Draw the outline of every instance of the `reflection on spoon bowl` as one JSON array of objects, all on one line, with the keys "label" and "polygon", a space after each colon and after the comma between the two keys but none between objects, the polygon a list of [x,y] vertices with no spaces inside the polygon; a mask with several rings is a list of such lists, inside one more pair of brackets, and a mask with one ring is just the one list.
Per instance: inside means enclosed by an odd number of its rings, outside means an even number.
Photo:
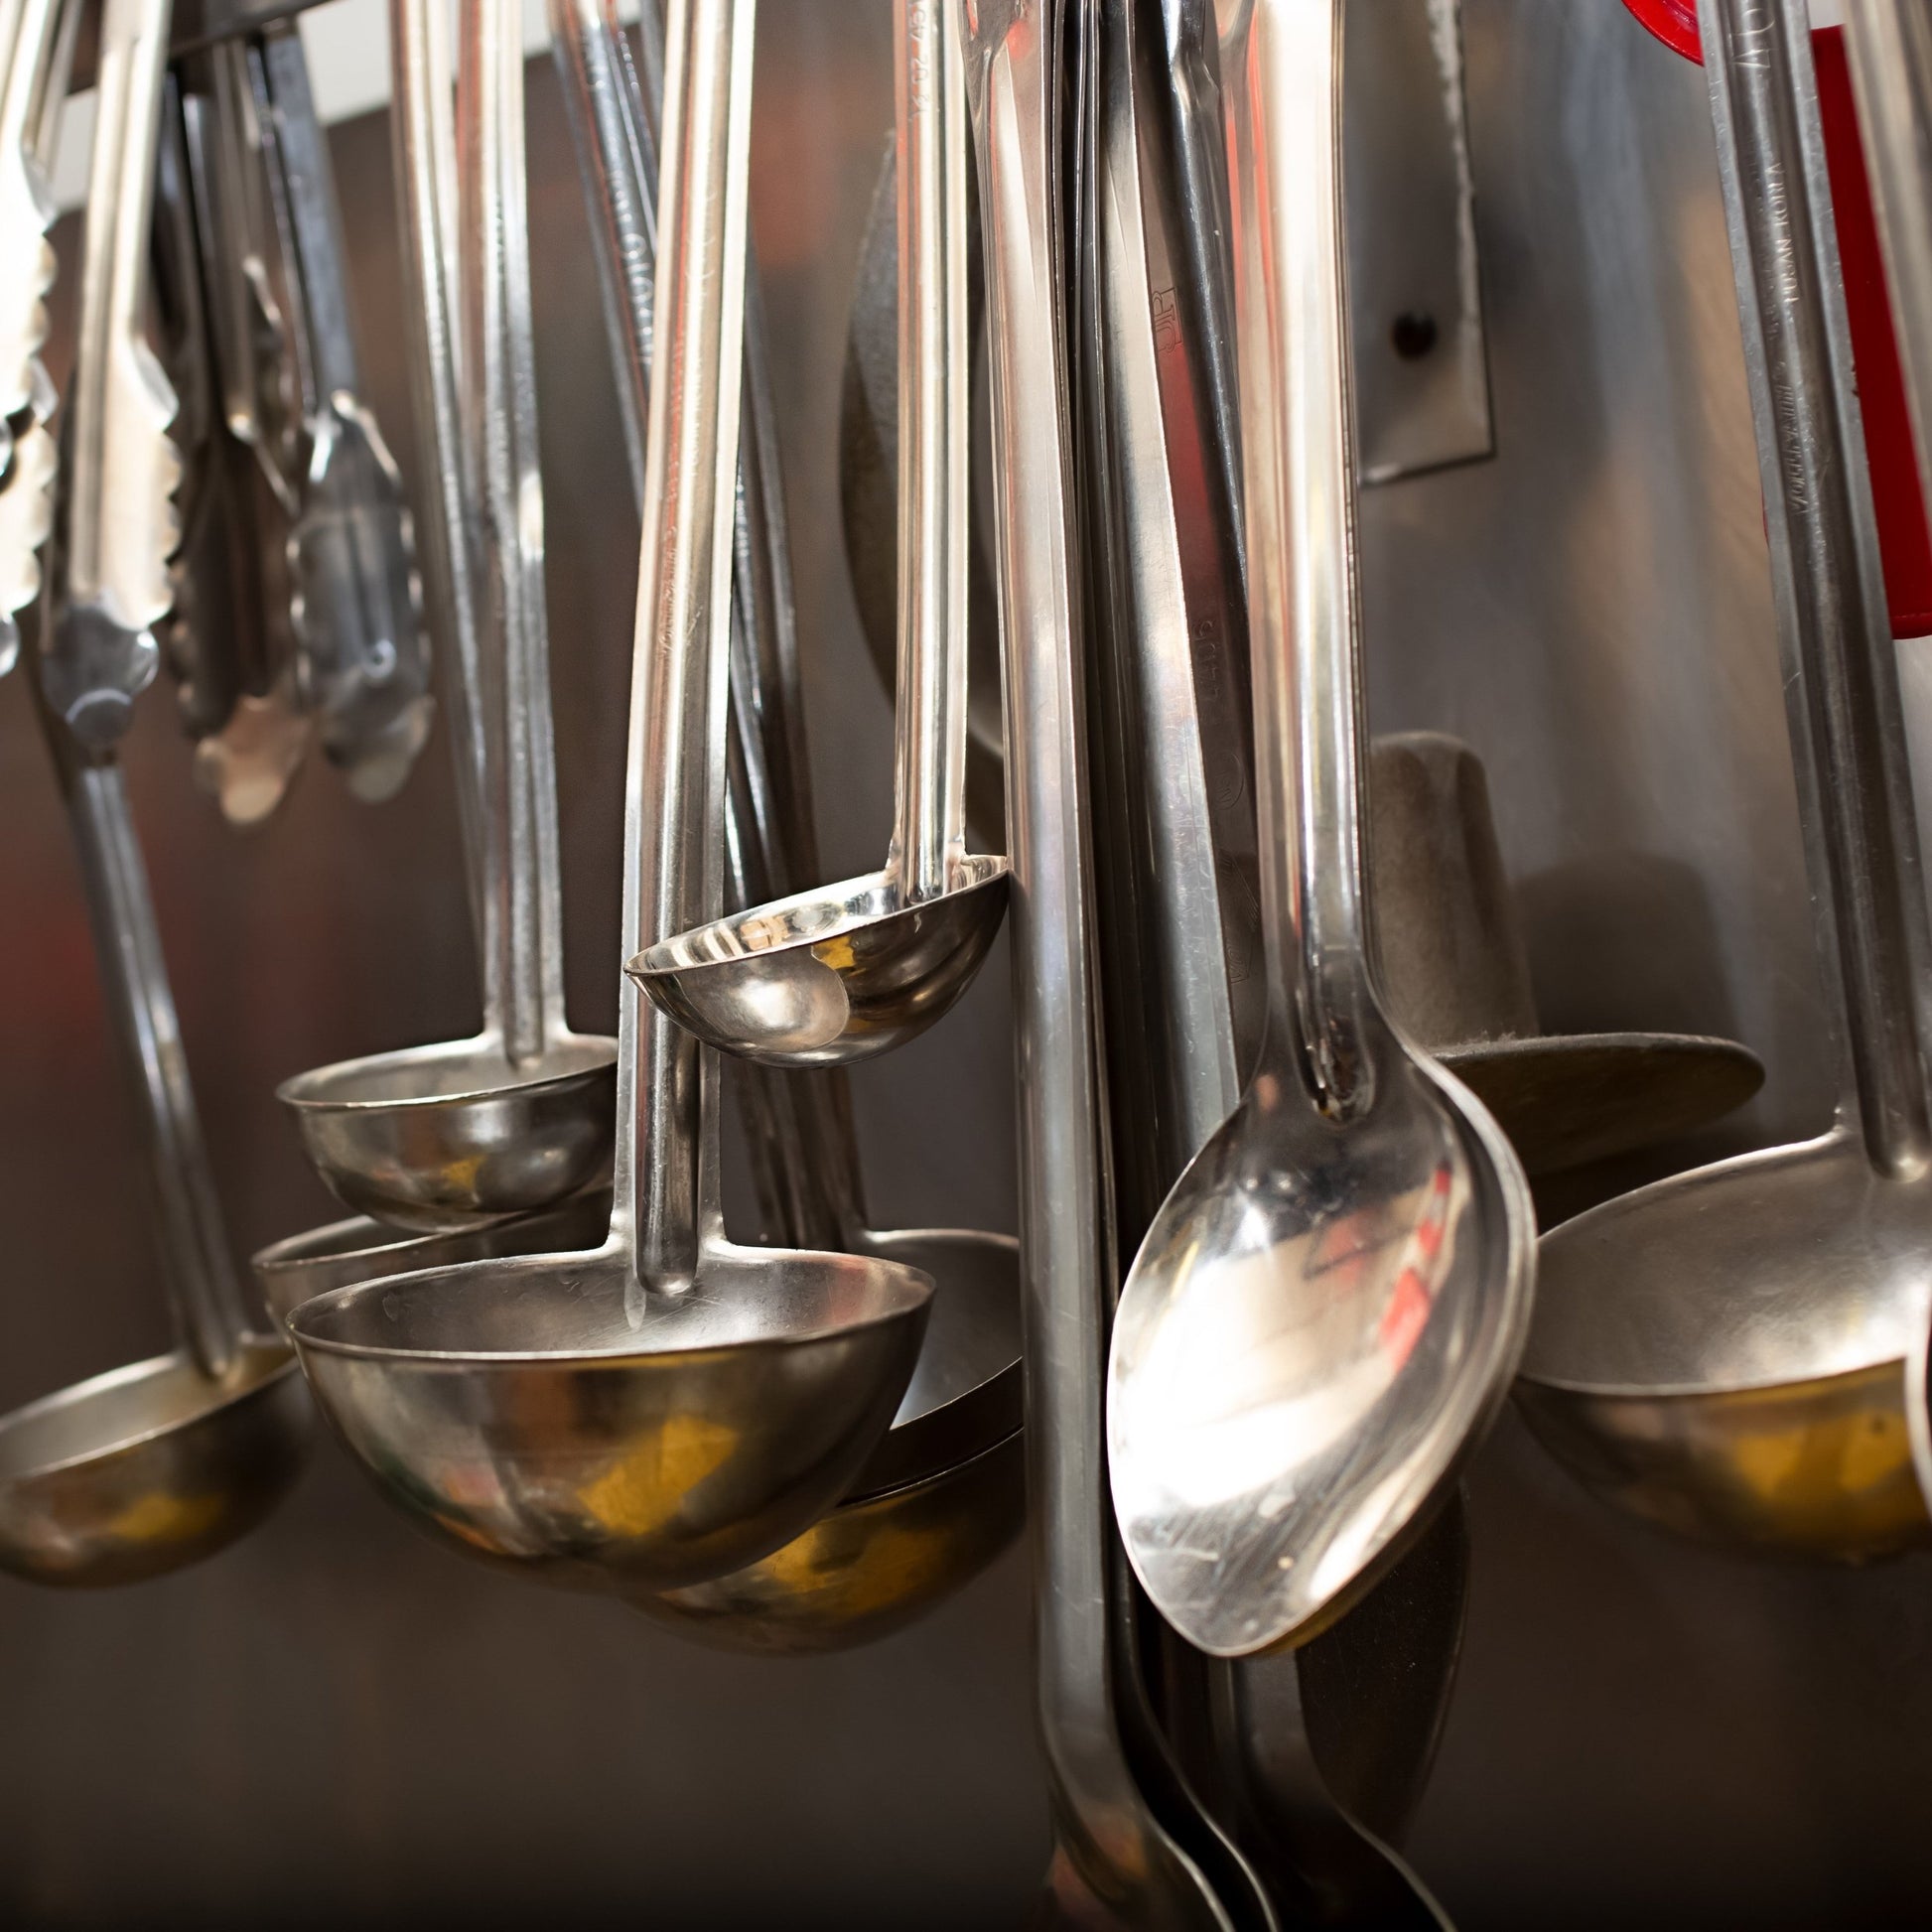
[{"label": "reflection on spoon bowl", "polygon": [[848,1064],[891,1050],[919,1035],[950,1011],[986,957],[1005,912],[1009,867],[1003,857],[967,854],[955,866],[955,883],[945,894],[905,903],[892,875],[882,873],[785,898],[666,939],[641,953],[625,968],[657,1007],[690,1034],[725,1052],[775,1066]]},{"label": "reflection on spoon bowl", "polygon": [[228,1373],[208,1378],[185,1349],[112,1370],[27,1406],[0,1421],[0,1568],[29,1581],[63,1587],[110,1587],[158,1577],[214,1554],[265,1517],[300,1472],[313,1416],[287,1345],[264,1336],[242,1337]]},{"label": "reflection on spoon bowl", "polygon": [[626,1247],[614,1240],[598,1250],[433,1270],[334,1291],[302,1305],[288,1322],[316,1398],[346,1446],[405,1514],[466,1553],[562,1586],[654,1591],[706,1581],[759,1560],[800,1533],[847,1490],[891,1422],[920,1349],[930,1290],[924,1278],[866,1259],[707,1244],[692,1287],[639,1294]]},{"label": "reflection on spoon bowl", "polygon": [[563,1035],[529,1066],[514,1066],[492,1035],[345,1061],[296,1076],[276,1090],[295,1117],[307,1154],[327,1185],[346,1206],[393,1226],[420,1232],[447,1232],[551,1207],[610,1175],[616,1107],[616,1041],[598,1036]]},{"label": "reflection on spoon bowl", "polygon": [[1658,1525],[1735,1551],[1860,1561],[1927,1544],[1932,1528],[1914,1472],[1905,1410],[1907,1366],[1921,1355],[1932,1281],[1932,1200],[1922,1182],[1889,1180],[1874,1173],[1856,1138],[1837,1131],[1815,1142],[1752,1154],[1655,1183],[1563,1223],[1541,1241],[1539,1305],[1516,1392],[1521,1409],[1544,1446],[1602,1499]]}]

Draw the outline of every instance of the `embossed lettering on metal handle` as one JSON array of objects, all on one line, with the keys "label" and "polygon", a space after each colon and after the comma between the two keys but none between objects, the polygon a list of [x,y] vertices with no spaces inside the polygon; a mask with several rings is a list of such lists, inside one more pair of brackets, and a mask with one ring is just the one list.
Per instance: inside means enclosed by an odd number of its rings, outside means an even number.
[{"label": "embossed lettering on metal handle", "polygon": [[1850,331],[1813,71],[1806,0],[1700,0],[1700,20],[1752,402],[1787,704],[1826,1008],[1841,1013],[1841,1114],[1861,1119],[1867,1156],[1880,1173],[1911,1174],[1932,1157],[1918,1013],[1928,962],[1926,915],[1885,593],[1850,348]]},{"label": "embossed lettering on metal handle", "polygon": [[149,226],[171,0],[107,0],[102,19],[75,367],[68,426],[71,485],[69,518],[61,548],[58,616],[42,675],[43,690],[58,716],[82,743],[99,750],[116,742],[130,723],[132,700],[154,677],[160,655],[151,627],[172,603],[167,564],[180,536],[172,495],[180,475],[180,458],[166,432],[178,401],[144,335]]}]

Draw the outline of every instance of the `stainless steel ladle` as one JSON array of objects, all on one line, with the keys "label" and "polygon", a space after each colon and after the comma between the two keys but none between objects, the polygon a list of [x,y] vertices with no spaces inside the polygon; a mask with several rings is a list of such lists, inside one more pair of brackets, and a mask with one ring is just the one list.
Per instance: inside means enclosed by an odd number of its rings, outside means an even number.
[{"label": "stainless steel ladle", "polygon": [[150,626],[164,611],[173,461],[165,429],[174,404],[142,339],[147,225],[170,10],[166,0],[110,0],[103,16],[76,369],[69,420],[77,451],[41,632],[41,716],[70,815],[105,993],[127,1078],[138,1101],[160,1261],[184,1344],[167,1354],[111,1371],[31,1404],[0,1421],[0,1567],[34,1581],[70,1587],[127,1583],[163,1574],[211,1554],[250,1528],[275,1504],[299,1471],[311,1417],[285,1343],[249,1332],[203,1144],[149,893],[115,750],[156,661]]},{"label": "stainless steel ladle", "polygon": [[[279,1088],[321,1177],[349,1207],[400,1227],[434,1233],[558,1204],[609,1172],[615,1104],[615,1041],[570,1033],[564,1015],[556,796],[545,624],[523,164],[522,71],[484,38],[476,62],[491,71],[461,97],[467,126],[460,149],[450,136],[448,29],[426,18],[397,38],[396,169],[404,188],[418,409],[440,497],[429,549],[433,576],[452,621],[459,783],[469,787],[483,963],[485,1025],[478,1037],[343,1062],[294,1077]],[[450,257],[458,262],[465,305],[460,328],[448,296]],[[462,220],[451,207],[452,150],[462,154]]]},{"label": "stainless steel ladle", "polygon": [[[919,1352],[931,1284],[912,1270],[841,1255],[738,1248],[724,1240],[717,1196],[717,1061],[637,997],[621,1006],[616,1189],[608,1240],[598,1250],[438,1269],[335,1291],[302,1305],[288,1323],[325,1413],[395,1503],[465,1552],[553,1582],[658,1591],[736,1571],[789,1541],[844,1494],[889,1425]],[[752,53],[752,0],[679,0],[669,23],[658,326],[668,377],[652,393],[626,791],[623,937],[630,942],[659,919],[702,920],[723,897],[715,844],[698,836],[722,784],[728,587],[740,389]],[[469,0],[480,117],[502,114],[522,62],[514,0]],[[432,29],[437,0],[400,0],[396,33],[405,42]],[[399,47],[398,73],[417,63]]]},{"label": "stainless steel ladle", "polygon": [[[1017,1244],[1008,1237],[961,1229],[877,1234],[866,1225],[844,1073],[832,1068],[794,1073],[744,1063],[738,1066],[755,1155],[770,1168],[759,1186],[775,1200],[786,1241],[910,1264],[935,1278],[935,1296],[919,1359],[892,1427],[836,1509],[761,1562],[712,1582],[634,1601],[646,1616],[718,1646],[768,1653],[813,1654],[874,1640],[905,1625],[979,1572],[1018,1533],[1024,1514]],[[608,0],[553,0],[552,37],[592,222],[627,446],[634,454],[640,498],[650,373],[655,236],[648,204],[656,179],[654,116]],[[812,866],[810,804],[789,747],[798,709],[795,651],[763,630],[789,624],[788,594],[776,489],[742,488],[735,518],[726,851],[732,903],[763,902],[787,890],[793,859]],[[747,406],[741,475],[755,481],[767,453]],[[930,59],[929,36],[911,36],[899,15],[900,58]],[[755,384],[763,361],[747,313],[746,381]]]},{"label": "stainless steel ladle", "polygon": [[882,872],[773,902],[659,940],[630,969],[651,999],[679,1024],[722,1050],[773,1065],[848,1064],[914,1038],[950,1010],[976,974],[1005,915],[1007,861],[965,850],[968,511],[967,137],[961,88],[936,6],[926,5],[913,23],[923,59],[900,63],[897,83],[900,362],[899,625],[894,835]]},{"label": "stainless steel ladle", "polygon": [[1699,11],[1754,417],[1789,727],[1825,1010],[1841,1081],[1836,1122],[1824,1136],[1682,1173],[1591,1210],[1544,1236],[1541,1299],[1517,1396],[1542,1442],[1599,1496],[1652,1521],[1733,1548],[1858,1559],[1926,1541],[1927,1511],[1913,1476],[1903,1410],[1906,1367],[1922,1351],[1932,1271],[1932,1135],[1923,1058],[1929,986],[1926,914],[1897,688],[1812,66],[1806,0],[1702,0]]},{"label": "stainless steel ladle", "polygon": [[[1932,503],[1932,16],[1911,0],[1849,0],[1846,28],[1863,143],[1873,192],[1923,494]],[[1907,1362],[1906,1420],[1921,1491],[1932,1509],[1932,1344],[1919,1347]]]},{"label": "stainless steel ladle", "polygon": [[1485,1109],[1387,1021],[1368,966],[1361,828],[1359,648],[1340,188],[1340,0],[1224,0],[1218,12],[1231,175],[1237,183],[1234,236],[1268,1015],[1266,1041],[1241,1103],[1175,1183],[1130,1269],[1113,1334],[1106,1419],[1114,1505],[1130,1560],[1156,1605],[1189,1641],[1213,1656],[1244,1655],[1315,1630],[1394,1558],[1444,1492],[1505,1395],[1528,1322],[1534,1222],[1520,1166]]}]

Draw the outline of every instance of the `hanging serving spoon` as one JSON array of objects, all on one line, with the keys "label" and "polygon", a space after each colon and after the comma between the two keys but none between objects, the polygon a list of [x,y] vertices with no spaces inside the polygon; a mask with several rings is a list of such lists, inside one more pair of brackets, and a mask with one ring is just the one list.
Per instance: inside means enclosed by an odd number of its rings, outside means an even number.
[{"label": "hanging serving spoon", "polygon": [[[965,802],[970,345],[966,336],[966,129],[938,83],[948,64],[929,56],[897,92],[900,323],[899,670],[896,714],[895,830],[886,865],[878,874],[774,902],[659,941],[635,963],[637,981],[666,1014],[713,1046],[772,1065],[845,1064],[886,1051],[914,1037],[950,1010],[977,972],[1005,915],[1006,860],[966,852]],[[936,10],[921,14],[922,39],[940,39]]]},{"label": "hanging serving spoon", "polygon": [[145,341],[145,260],[170,14],[169,0],[109,0],[102,17],[75,371],[67,428],[73,447],[41,635],[40,710],[71,820],[115,1037],[139,1110],[163,1280],[186,1342],[170,1353],[89,1379],[0,1420],[0,1566],[34,1581],[69,1586],[131,1583],[211,1555],[271,1509],[299,1471],[310,1417],[285,1343],[249,1333],[207,1166],[117,750],[159,655],[150,627],[166,610],[175,458],[166,432],[174,400]]},{"label": "hanging serving spoon", "polygon": [[1932,1130],[1923,1063],[1928,976],[1926,914],[1890,629],[1861,424],[1804,0],[1705,0],[1699,14],[1750,387],[1793,759],[1825,1008],[1840,1075],[1837,1120],[1824,1136],[1681,1173],[1580,1215],[1543,1238],[1541,1303],[1517,1393],[1543,1443],[1605,1500],[1685,1533],[1742,1549],[1863,1559],[1926,1541],[1926,1506],[1913,1476],[1903,1410],[1907,1370],[1924,1348],[1932,1212]]},{"label": "hanging serving spoon", "polygon": [[[398,1505],[465,1552],[555,1582],[657,1591],[729,1574],[789,1541],[841,1496],[889,1425],[919,1350],[931,1285],[911,1270],[831,1254],[738,1248],[724,1239],[717,1190],[717,1061],[634,995],[621,1005],[616,1190],[607,1242],[599,1249],[433,1270],[331,1292],[298,1308],[289,1323],[313,1387],[344,1440]],[[623,938],[632,942],[659,920],[715,913],[723,883],[707,821],[722,793],[728,585],[740,389],[752,67],[752,0],[678,0],[668,35],[660,329],[669,373],[652,397],[626,783]],[[514,0],[466,0],[465,145],[491,173],[520,158],[521,43]],[[444,164],[421,85],[438,0],[401,0],[394,16],[402,138],[432,174]]]},{"label": "hanging serving spoon", "polygon": [[[350,1060],[294,1077],[278,1089],[324,1181],[349,1206],[398,1227],[433,1233],[553,1206],[600,1180],[611,1167],[616,1042],[570,1032],[564,1014],[558,850],[524,200],[521,72],[488,81],[506,116],[500,127],[472,113],[463,154],[461,224],[454,207],[448,47],[433,21],[405,36],[418,104],[397,117],[398,175],[406,187],[417,397],[441,496],[429,559],[453,632],[452,707],[467,824],[482,827],[474,860],[483,957],[484,1027],[479,1037]],[[460,322],[449,297],[452,257],[459,264],[465,299]]]},{"label": "hanging serving spoon", "polygon": [[1369,971],[1361,829],[1359,645],[1339,167],[1340,0],[1224,0],[1219,16],[1231,176],[1237,187],[1234,238],[1268,1017],[1262,1054],[1238,1107],[1182,1174],[1150,1229],[1124,1287],[1110,1360],[1107,1430],[1115,1510],[1134,1570],[1162,1613],[1198,1649],[1233,1657],[1313,1631],[1377,1575],[1427,1519],[1505,1395],[1529,1318],[1533,1222],[1522,1170],[1485,1109],[1388,1023]]}]

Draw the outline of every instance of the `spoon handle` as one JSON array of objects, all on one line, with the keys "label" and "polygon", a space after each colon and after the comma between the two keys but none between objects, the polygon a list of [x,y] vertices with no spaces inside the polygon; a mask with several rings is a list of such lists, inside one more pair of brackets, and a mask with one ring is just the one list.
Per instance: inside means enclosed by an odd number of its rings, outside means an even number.
[{"label": "spoon handle", "polygon": [[1915,439],[1922,495],[1932,504],[1932,15],[1919,0],[1848,0],[1846,29],[1863,148],[1871,181]]},{"label": "spoon handle", "polygon": [[958,0],[981,194],[991,375],[998,569],[1007,711],[1007,817],[1014,877],[1013,935],[1030,1507],[1035,1542],[1038,1706],[1063,1865],[1105,1909],[1132,1926],[1226,1929],[1231,1922],[1203,1872],[1161,1825],[1131,1768],[1116,1702],[1121,1643],[1102,1444],[1102,1392],[1115,1272],[1100,1043],[1081,640],[1071,574],[1072,536],[1054,144],[1061,11],[1048,0]]},{"label": "spoon handle", "polygon": [[966,181],[968,140],[960,49],[940,0],[895,0],[898,332],[897,665],[895,719],[895,826],[886,868],[907,902],[945,894],[955,861],[964,854],[968,661],[969,427],[966,373],[973,362],[966,318]]},{"label": "spoon handle", "polygon": [[[398,187],[409,371],[419,478],[433,501],[418,533],[432,632],[442,636],[445,702],[451,719],[455,774],[480,956],[485,961],[497,952],[498,896],[488,875],[494,863],[483,833],[483,674],[475,583],[471,574],[472,483],[464,450],[462,345],[457,311],[456,239],[458,228],[450,20],[441,0],[390,0],[393,167]],[[485,1026],[496,1027],[498,1017],[486,1011]]]},{"label": "spoon handle", "polygon": [[534,1061],[562,1023],[561,917],[554,758],[543,571],[544,554],[527,237],[521,11],[515,0],[463,0],[456,121],[461,238],[458,254],[463,299],[465,445],[478,492],[476,577],[483,635],[485,837],[495,849],[488,875],[499,903],[494,946],[484,959],[486,1005],[494,1007],[511,1063]]},{"label": "spoon handle", "polygon": [[129,1090],[136,1102],[159,1258],[170,1304],[202,1371],[217,1377],[230,1366],[247,1320],[203,1138],[145,870],[131,818],[123,771],[116,760],[83,759],[43,706],[43,716],[69,813],[108,1013]]},{"label": "spoon handle", "polygon": [[[657,360],[666,378],[651,384],[626,783],[622,957],[630,958],[663,935],[716,919],[724,897],[719,842],[704,836],[722,789],[740,415],[755,0],[679,0],[669,9],[658,218]],[[615,1232],[634,1238],[636,1276],[655,1287],[691,1279],[710,1212],[704,1141],[716,1071],[696,1042],[632,989],[621,1005]]]},{"label": "spoon handle", "polygon": [[1355,496],[1341,194],[1340,91],[1342,0],[1219,0],[1220,58],[1231,183],[1237,351],[1243,439],[1261,894],[1269,975],[1269,1032],[1279,1065],[1300,1045],[1317,1102],[1328,1112],[1350,1112],[1366,1098],[1362,1028],[1368,996],[1363,889],[1359,620],[1355,564]]},{"label": "spoon handle", "polygon": [[1798,798],[1827,1010],[1838,1017],[1843,1112],[1858,1112],[1868,1158],[1880,1173],[1916,1173],[1932,1153],[1916,1007],[1930,950],[1897,683],[1853,361],[1804,0],[1700,0],[1700,20],[1753,413]]}]

